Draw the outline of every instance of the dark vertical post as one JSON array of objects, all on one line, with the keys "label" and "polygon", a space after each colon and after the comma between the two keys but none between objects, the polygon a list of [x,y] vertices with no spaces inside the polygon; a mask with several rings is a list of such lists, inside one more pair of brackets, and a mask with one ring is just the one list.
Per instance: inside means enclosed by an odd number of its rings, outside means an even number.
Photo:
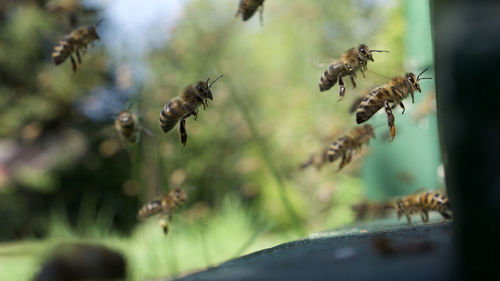
[{"label": "dark vertical post", "polygon": [[457,247],[458,277],[468,280],[490,280],[500,275],[500,112],[500,21],[500,2],[478,1],[432,1],[432,17],[435,52],[438,118],[446,176],[447,187],[451,198],[454,220],[454,235]]}]

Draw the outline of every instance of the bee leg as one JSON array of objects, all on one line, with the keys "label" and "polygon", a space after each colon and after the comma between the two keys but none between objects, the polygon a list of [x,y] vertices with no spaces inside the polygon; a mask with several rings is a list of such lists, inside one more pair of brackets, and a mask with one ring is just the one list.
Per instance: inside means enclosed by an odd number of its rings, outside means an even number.
[{"label": "bee leg", "polygon": [[425,223],[428,223],[429,220],[428,213],[426,210],[423,210],[421,214],[422,221]]},{"label": "bee leg", "polygon": [[198,109],[195,110],[197,111],[192,111],[190,115],[193,115],[194,116],[194,120],[196,121],[198,116]]},{"label": "bee leg", "polygon": [[72,55],[70,55],[70,59],[72,64],[72,69],[74,73],[76,73],[77,67],[76,63]]},{"label": "bee leg", "polygon": [[444,211],[439,211],[440,214],[446,219],[451,219],[451,215]]},{"label": "bee leg", "polygon": [[412,223],[412,218],[410,213],[406,213],[407,220],[409,225],[413,224]]},{"label": "bee leg", "polygon": [[412,90],[410,93],[412,99],[412,103],[414,103],[414,93]]},{"label": "bee leg", "polygon": [[392,139],[388,142],[392,142],[394,139],[396,133],[396,129],[394,123],[395,119],[390,106],[389,105],[389,101],[386,100],[384,104],[384,107],[387,115],[388,121],[388,126],[390,127],[390,131]]},{"label": "bee leg", "polygon": [[80,54],[78,50],[76,50],[77,61],[80,66],[81,64],[81,59]]},{"label": "bee leg", "polygon": [[350,79],[352,84],[353,84],[353,88],[357,88],[355,87],[357,86],[354,78],[356,78],[352,75],[350,75]]},{"label": "bee leg", "polygon": [[168,224],[162,216],[159,220],[159,223],[162,228],[165,235],[167,235],[169,230]]},{"label": "bee leg", "polygon": [[187,141],[187,134],[185,126],[185,118],[183,118],[180,122],[180,127],[179,125],[180,130],[181,142],[184,148]]},{"label": "bee leg", "polygon": [[262,28],[263,24],[263,4],[261,4],[259,11],[259,15],[261,26]]},{"label": "bee leg", "polygon": [[403,103],[401,101],[399,104],[402,109],[403,109],[402,113],[403,115],[405,111],[405,107]]},{"label": "bee leg", "polygon": [[364,79],[365,77],[365,73],[363,67],[363,65],[360,69],[361,72],[363,76]]},{"label": "bee leg", "polygon": [[345,86],[342,78],[342,74],[339,74],[338,78],[339,88],[339,93],[340,97],[338,101],[340,101],[344,96],[345,90]]}]

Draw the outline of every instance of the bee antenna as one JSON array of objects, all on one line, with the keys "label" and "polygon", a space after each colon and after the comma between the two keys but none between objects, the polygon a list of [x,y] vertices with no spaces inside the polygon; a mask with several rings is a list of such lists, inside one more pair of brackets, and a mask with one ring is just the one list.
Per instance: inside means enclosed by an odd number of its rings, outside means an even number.
[{"label": "bee antenna", "polygon": [[103,18],[102,18],[100,19],[99,20],[96,24],[95,27],[96,28],[96,30],[99,25],[103,20]]},{"label": "bee antenna", "polygon": [[[427,71],[429,68],[427,68],[423,70],[417,77],[417,81],[421,80],[420,77],[423,73]],[[423,77],[422,79],[424,79]]]},{"label": "bee antenna", "polygon": [[432,78],[428,78],[422,77],[424,78],[420,78],[417,80],[423,80],[427,79],[432,80]]},{"label": "bee antenna", "polygon": [[385,52],[389,53],[389,51],[385,50],[370,50],[370,52]]},{"label": "bee antenna", "polygon": [[[210,83],[209,88],[219,79],[223,77],[222,73],[220,76],[215,79],[215,80]],[[207,82],[208,84],[208,80],[209,80],[208,78]]]}]

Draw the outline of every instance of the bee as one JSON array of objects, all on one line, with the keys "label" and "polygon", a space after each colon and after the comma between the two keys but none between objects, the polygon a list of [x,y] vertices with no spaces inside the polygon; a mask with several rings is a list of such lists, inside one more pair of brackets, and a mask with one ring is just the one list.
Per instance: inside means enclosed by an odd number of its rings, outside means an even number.
[{"label": "bee", "polygon": [[208,106],[207,99],[213,100],[212,92],[210,88],[215,82],[223,76],[222,74],[212,82],[210,84],[208,78],[207,81],[200,81],[195,85],[190,85],[186,87],[180,95],[170,100],[162,109],[159,120],[161,129],[166,133],[173,129],[180,119],[180,125],[179,127],[182,146],[185,146],[187,139],[187,134],[185,126],[185,119],[192,115],[197,119],[198,107],[199,105],[203,105],[204,110]]},{"label": "bee", "polygon": [[122,110],[118,115],[115,120],[115,124],[114,125],[115,129],[120,137],[130,143],[135,143],[138,141],[138,137],[140,132],[144,132],[148,135],[152,134],[144,127],[140,124],[136,115],[126,110]]},{"label": "bee", "polygon": [[368,201],[364,201],[359,203],[351,205],[351,209],[355,212],[355,220],[357,221],[362,220],[366,218],[370,215],[374,217],[385,217],[388,211],[393,206],[388,203],[384,202],[383,203]]},{"label": "bee", "polygon": [[343,81],[343,77],[348,75],[355,89],[356,85],[355,79],[357,70],[361,71],[364,78],[365,76],[364,71],[367,70],[367,63],[370,59],[373,62],[372,52],[389,52],[382,50],[370,50],[367,45],[361,44],[356,48],[352,48],[346,51],[341,58],[331,63],[327,70],[322,75],[319,82],[319,88],[321,92],[328,90],[335,85],[338,80],[339,86],[339,92],[340,98],[339,100],[343,98],[345,93],[345,86]]},{"label": "bee", "polygon": [[94,26],[88,26],[80,27],[74,30],[68,35],[61,39],[55,47],[52,56],[53,61],[56,66],[62,63],[69,57],[72,64],[72,68],[73,72],[76,72],[77,66],[72,53],[75,52],[78,64],[81,65],[81,60],[80,51],[84,52],[89,44],[95,41],[100,39],[97,33],[96,29],[99,24],[101,20]]},{"label": "bee", "polygon": [[371,125],[367,125],[363,126],[359,126],[352,129],[348,134],[341,137],[332,143],[327,151],[328,162],[332,162],[336,160],[342,156],[342,159],[340,163],[339,170],[341,170],[345,165],[349,164],[352,158],[352,153],[360,149],[363,144],[368,144],[371,137],[375,138],[374,130]]},{"label": "bee", "polygon": [[394,123],[395,120],[392,111],[398,104],[402,109],[402,115],[405,111],[404,105],[401,101],[411,94],[412,103],[414,103],[414,91],[422,92],[418,81],[425,79],[432,79],[430,78],[423,78],[419,77],[428,69],[426,69],[417,76],[411,72],[404,75],[392,78],[384,85],[374,89],[362,100],[357,109],[356,114],[356,122],[360,124],[370,119],[379,109],[384,108],[388,118],[388,125],[390,128],[391,139],[389,142],[393,141],[396,133],[396,129]]},{"label": "bee", "polygon": [[396,200],[393,207],[397,210],[398,219],[400,219],[403,214],[407,216],[408,224],[411,224],[412,213],[420,213],[422,221],[425,223],[429,222],[428,213],[430,211],[436,211],[440,213],[445,219],[451,219],[451,215],[448,213],[451,209],[449,199],[446,195],[435,192],[426,192],[422,193],[418,193],[412,194],[402,198]]},{"label": "bee", "polygon": [[251,18],[258,8],[260,7],[260,18],[261,24],[263,21],[263,4],[264,0],[240,0],[239,8],[238,9],[235,15],[236,19],[241,13],[243,21],[245,21]]},{"label": "bee", "polygon": [[164,194],[161,199],[152,201],[143,206],[138,212],[138,218],[142,220],[157,214],[162,213],[160,217],[159,223],[163,230],[166,235],[168,232],[168,224],[166,220],[165,222],[165,217],[167,217],[169,223],[172,219],[172,212],[178,207],[187,201],[187,196],[186,192],[182,189],[177,188]]}]

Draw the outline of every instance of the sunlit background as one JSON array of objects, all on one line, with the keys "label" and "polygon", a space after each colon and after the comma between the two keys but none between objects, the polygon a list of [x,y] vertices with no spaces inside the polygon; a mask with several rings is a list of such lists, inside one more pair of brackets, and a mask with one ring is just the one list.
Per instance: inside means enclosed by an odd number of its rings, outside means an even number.
[{"label": "sunlit background", "polygon": [[[369,122],[375,127],[376,139],[356,154],[349,165],[338,172],[338,162],[325,164],[320,170],[310,167],[301,171],[298,166],[355,126],[355,116],[348,111],[354,100],[391,77],[409,72],[419,73],[428,66],[427,77],[433,77],[428,4],[424,1],[359,0],[353,1],[265,0],[262,24],[257,13],[249,20],[234,19],[239,0],[204,1],[200,0],[139,1],[125,0],[72,0],[2,1],[0,12],[0,222],[0,273],[12,280],[30,280],[55,245],[62,242],[81,241],[100,243],[122,252],[126,256],[130,280],[177,275],[206,268],[235,257],[324,230],[346,226],[354,222],[355,215],[350,206],[366,199],[379,201],[425,189],[442,189],[443,179],[434,105],[434,80],[422,80],[422,93],[415,93],[415,104],[406,99],[406,114],[395,108],[397,138],[390,144],[386,114],[380,112]],[[188,143],[184,149],[180,143],[178,128],[165,135],[157,125],[162,106],[188,85],[224,74],[212,87],[214,98],[205,110],[200,109],[198,119],[187,118]],[[330,62],[361,43],[390,53],[375,53],[365,78],[359,72],[356,89],[346,80],[346,97],[339,102],[337,85],[325,93],[318,90],[319,78]],[[97,30],[101,38],[84,54],[81,68],[73,75],[70,62],[54,67],[50,58],[54,45],[76,26],[95,24],[101,19]],[[142,223],[136,219],[137,210],[148,201],[173,188],[183,188],[188,191],[188,202],[174,214],[168,235],[164,236],[154,217]],[[119,139],[113,128],[114,119],[123,108],[134,112],[154,136],[142,135],[139,144],[131,145]]]}]

